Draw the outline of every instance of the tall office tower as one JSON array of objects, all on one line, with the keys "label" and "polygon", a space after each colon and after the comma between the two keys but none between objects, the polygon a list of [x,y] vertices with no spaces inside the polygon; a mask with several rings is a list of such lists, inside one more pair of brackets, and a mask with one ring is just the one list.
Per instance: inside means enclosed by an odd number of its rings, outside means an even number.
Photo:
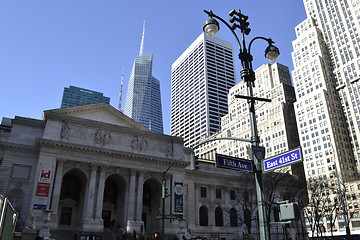
[{"label": "tall office tower", "polygon": [[[282,153],[299,146],[299,141],[294,110],[295,94],[292,84],[288,67],[275,62],[275,64],[265,64],[255,70],[256,81],[253,90],[256,97],[271,99],[271,102],[265,102],[257,101],[255,105],[255,110],[257,117],[257,126],[260,139],[260,145],[265,147],[266,158]],[[210,138],[230,137],[234,138],[251,139],[251,129],[250,118],[247,100],[241,99],[236,99],[234,95],[247,95],[247,89],[246,84],[243,80],[229,90],[228,101],[228,105],[229,113],[222,117],[221,122],[221,131],[209,137]],[[208,142],[201,146],[198,157],[204,159],[215,160],[215,153],[227,155],[240,158],[250,159],[248,152],[249,143],[235,140],[219,140],[215,142]],[[296,164],[287,169],[293,174],[302,178],[304,177],[302,164]]]},{"label": "tall office tower", "polygon": [[89,104],[93,103],[104,102],[108,104],[110,103],[110,98],[108,97],[103,96],[103,93],[98,92],[86,89],[73,86],[69,86],[71,87],[65,87],[64,89],[62,101],[61,106],[61,108],[76,106],[81,105]]},{"label": "tall office tower", "polygon": [[160,83],[152,74],[153,54],[151,53],[143,54],[145,26],[144,26],[143,31],[139,57],[138,55],[135,59],[129,81],[124,112],[125,114],[152,131],[159,133],[163,133],[163,126],[162,111],[160,89]]},{"label": "tall office tower", "polygon": [[[304,3],[308,18],[312,17],[323,35],[324,42],[329,53],[329,60],[331,64],[331,71],[333,75],[332,79],[326,81],[332,81],[339,96],[341,103],[351,142],[351,147],[360,173],[360,147],[359,143],[360,139],[360,51],[360,27],[359,23],[360,13],[360,5],[359,1],[341,0],[331,0],[327,1],[311,0],[305,0]],[[304,49],[300,54],[305,54],[311,49]],[[296,30],[301,31],[298,28],[302,26],[301,23]],[[304,46],[300,42],[301,50]]]},{"label": "tall office tower", "polygon": [[[295,109],[297,120],[300,140],[304,157],[304,166],[308,182],[321,181],[330,181],[332,185],[336,184],[335,179],[337,171],[339,174],[339,178],[346,181],[353,179],[356,175],[356,166],[344,115],[339,96],[349,90],[350,83],[339,88],[339,80],[343,81],[341,76],[336,76],[338,70],[334,71],[333,66],[339,63],[333,62],[335,56],[329,50],[325,37],[313,18],[310,17],[296,27],[296,40],[293,41],[293,50],[292,55],[294,66],[293,77],[297,100],[295,105]],[[343,102],[347,98],[342,98]]]},{"label": "tall office tower", "polygon": [[[308,231],[315,235],[314,222],[315,216],[325,216],[320,219],[325,228],[324,234],[331,235],[336,231],[336,235],[345,234],[347,225],[344,214],[353,213],[352,206],[358,207],[357,197],[359,193],[353,186],[358,174],[354,154],[357,150],[355,132],[359,131],[352,128],[358,123],[350,121],[355,120],[351,114],[357,112],[357,106],[350,100],[358,89],[353,88],[358,84],[354,81],[350,82],[350,76],[358,75],[357,65],[350,63],[357,58],[354,51],[350,58],[348,49],[350,45],[354,47],[353,39],[347,40],[348,46],[340,46],[342,41],[338,36],[344,37],[343,33],[336,33],[337,36],[326,33],[320,27],[319,22],[310,16],[296,27],[296,38],[293,42],[292,58],[294,63],[293,78],[297,100],[295,104],[295,110],[303,156],[303,162],[308,184],[308,194],[310,198],[319,196],[319,186],[321,186],[321,192],[323,206],[327,209],[339,209],[325,212],[310,201],[306,214]],[[345,22],[336,22],[340,26],[326,27],[325,31],[337,32]],[[349,229],[359,227],[359,222],[347,219],[350,224]],[[341,196],[344,189],[346,194],[346,200]],[[307,7],[312,6],[313,1],[308,1]],[[326,11],[327,6],[323,6],[322,11]],[[340,21],[336,16],[332,21]],[[332,11],[326,14],[339,14]],[[328,1],[328,4],[333,4],[333,1]],[[334,45],[340,48],[335,50]],[[341,183],[348,187],[343,188]],[[319,212],[314,215],[314,211],[321,211]],[[343,31],[348,32],[352,28]],[[331,41],[333,46],[328,45]],[[340,8],[335,11],[342,11]]]},{"label": "tall office tower", "polygon": [[171,135],[182,137],[186,147],[192,147],[198,142],[201,137],[209,135],[220,130],[220,118],[228,113],[227,106],[227,97],[228,91],[235,83],[235,76],[233,54],[233,47],[231,43],[225,41],[215,37],[207,37],[203,32],[185,51],[172,65],[171,94]]}]

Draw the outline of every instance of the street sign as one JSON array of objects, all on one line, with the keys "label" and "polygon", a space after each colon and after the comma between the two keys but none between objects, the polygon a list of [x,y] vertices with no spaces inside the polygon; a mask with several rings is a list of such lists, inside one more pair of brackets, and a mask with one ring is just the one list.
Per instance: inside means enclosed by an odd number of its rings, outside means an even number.
[{"label": "street sign", "polygon": [[299,161],[302,161],[301,148],[299,147],[297,148],[284,153],[268,159],[265,159],[262,164],[262,168],[264,172],[272,170],[289,165],[295,163]]},{"label": "street sign", "polygon": [[[178,219],[178,216],[173,214],[164,214],[164,219]],[[162,215],[160,214],[159,214],[155,217],[158,219],[162,219]]]},{"label": "street sign", "polygon": [[245,159],[237,158],[229,156],[224,155],[216,154],[216,166],[218,167],[231,169],[245,171],[249,172],[253,172],[253,162]]},{"label": "street sign", "polygon": [[167,214],[169,215],[165,215],[165,219],[177,219],[178,217],[178,216],[171,214]]}]

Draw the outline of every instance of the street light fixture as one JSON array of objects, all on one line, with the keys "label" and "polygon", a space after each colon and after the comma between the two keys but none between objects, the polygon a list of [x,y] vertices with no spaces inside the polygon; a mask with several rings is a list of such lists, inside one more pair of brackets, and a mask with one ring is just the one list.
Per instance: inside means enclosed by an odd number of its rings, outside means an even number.
[{"label": "street light fixture", "polygon": [[212,37],[216,35],[219,30],[220,29],[219,24],[216,20],[211,17],[209,17],[205,23],[203,29],[207,36],[208,36]]},{"label": "street light fixture", "polygon": [[[255,74],[253,70],[252,63],[253,57],[250,52],[252,44],[255,40],[260,39],[264,40],[268,42],[268,46],[265,51],[265,57],[272,62],[275,62],[280,53],[278,48],[274,46],[271,38],[260,37],[256,37],[251,40],[247,46],[244,36],[249,34],[251,30],[249,27],[248,16],[243,15],[240,10],[233,10],[229,12],[230,20],[231,25],[211,11],[203,10],[209,17],[205,23],[203,29],[207,36],[211,37],[216,35],[220,28],[217,19],[226,25],[233,34],[238,44],[239,50],[238,56],[242,66],[241,77],[245,82],[247,86],[247,96],[236,95],[235,97],[247,99],[249,107],[251,128],[251,144],[254,146],[259,146],[260,140],[258,135],[255,111],[255,101],[272,101],[269,99],[258,98],[253,96],[253,90],[255,79]],[[256,190],[257,194],[259,222],[260,226],[260,240],[269,240],[268,222],[266,218],[264,198],[263,194],[261,160],[258,160],[252,153],[252,159],[254,163],[255,167]],[[241,42],[235,31],[235,29],[240,29],[241,35]]]}]

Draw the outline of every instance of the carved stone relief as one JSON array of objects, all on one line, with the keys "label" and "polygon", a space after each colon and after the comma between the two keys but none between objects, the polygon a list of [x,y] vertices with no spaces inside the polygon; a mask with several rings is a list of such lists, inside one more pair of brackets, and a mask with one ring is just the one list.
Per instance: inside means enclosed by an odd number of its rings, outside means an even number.
[{"label": "carved stone relief", "polygon": [[166,157],[173,157],[173,144],[171,143],[170,142],[167,146],[166,153]]},{"label": "carved stone relief", "polygon": [[68,123],[69,122],[63,122],[61,129],[61,131],[60,135],[61,139],[67,139],[68,141],[70,134],[70,127]]},{"label": "carved stone relief", "polygon": [[135,150],[142,151],[146,151],[147,149],[147,142],[144,138],[140,137],[140,139],[138,136],[134,136],[134,138],[131,143],[131,147]]},{"label": "carved stone relief", "polygon": [[111,137],[110,133],[109,132],[105,130],[97,129],[97,131],[95,133],[95,142],[98,144],[105,145],[110,143]]}]

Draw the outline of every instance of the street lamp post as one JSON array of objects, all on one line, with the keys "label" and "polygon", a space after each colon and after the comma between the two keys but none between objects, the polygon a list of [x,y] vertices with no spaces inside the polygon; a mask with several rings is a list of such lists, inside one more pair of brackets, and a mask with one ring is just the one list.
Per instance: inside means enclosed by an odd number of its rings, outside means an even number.
[{"label": "street lamp post", "polygon": [[[166,198],[171,195],[170,193],[169,195],[168,190],[166,187],[166,174],[173,165],[175,162],[174,160],[168,167],[164,172],[163,170],[162,176],[161,195],[162,201],[161,220],[161,239],[164,240],[165,238],[165,219],[166,215],[165,212],[165,208]],[[176,160],[178,161],[182,158],[180,158]]]},{"label": "street lamp post", "polygon": [[[260,140],[258,135],[255,111],[255,101],[271,101],[267,99],[258,98],[253,96],[253,90],[255,79],[255,74],[253,70],[252,63],[253,58],[250,51],[252,43],[257,39],[261,39],[268,42],[268,46],[265,51],[265,57],[271,61],[274,62],[280,54],[279,49],[271,44],[275,43],[269,38],[261,37],[256,37],[252,39],[247,47],[245,39],[245,35],[249,34],[251,30],[249,27],[248,16],[243,15],[239,9],[239,11],[233,10],[228,13],[230,17],[229,22],[234,24],[231,25],[211,11],[204,10],[204,12],[208,14],[209,17],[205,23],[203,29],[208,36],[215,36],[220,28],[219,23],[215,20],[218,19],[227,26],[233,34],[238,44],[239,50],[239,54],[238,56],[242,66],[241,77],[245,82],[247,87],[247,96],[236,95],[235,97],[247,99],[249,107],[251,128],[251,144],[254,146],[259,146]],[[268,223],[266,218],[264,198],[263,194],[261,160],[259,161],[252,153],[252,159],[254,162],[255,168],[255,172],[258,212],[260,228],[260,240],[269,240]],[[241,41],[234,30],[239,29],[241,33]]]},{"label": "street lamp post", "polygon": [[167,196],[166,187],[166,180],[165,175],[166,177],[166,172],[168,171],[170,167],[165,171],[163,172],[162,177],[162,190],[161,188],[162,196],[162,204],[161,221],[161,225],[162,223],[161,230],[161,239],[163,240],[165,239],[164,234],[165,236],[165,201]]}]

